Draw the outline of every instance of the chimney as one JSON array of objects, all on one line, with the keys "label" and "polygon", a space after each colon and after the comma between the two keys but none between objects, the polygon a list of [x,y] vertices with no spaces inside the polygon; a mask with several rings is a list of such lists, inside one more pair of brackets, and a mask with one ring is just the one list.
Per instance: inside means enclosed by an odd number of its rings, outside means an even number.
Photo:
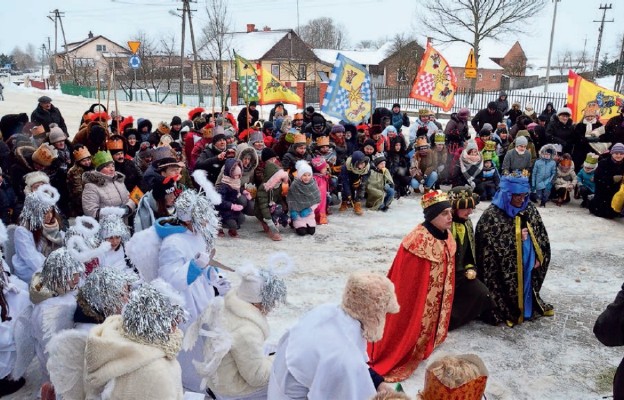
[{"label": "chimney", "polygon": [[91,31],[89,31],[88,36],[89,40],[91,37],[92,39],[94,35],[93,34]]},{"label": "chimney", "polygon": [[245,25],[247,26],[247,33],[254,32],[255,30],[255,24],[249,24]]},{"label": "chimney", "polygon": [[268,26],[264,26],[263,29],[264,33],[265,32],[271,31],[271,28]]}]

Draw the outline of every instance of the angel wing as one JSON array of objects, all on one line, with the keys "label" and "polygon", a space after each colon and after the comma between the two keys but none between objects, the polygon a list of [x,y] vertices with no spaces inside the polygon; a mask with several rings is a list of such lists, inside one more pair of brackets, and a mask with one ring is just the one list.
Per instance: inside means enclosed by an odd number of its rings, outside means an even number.
[{"label": "angel wing", "polygon": [[88,334],[85,330],[69,329],[58,333],[51,339],[46,348],[49,355],[47,366],[51,381],[54,386],[56,394],[61,396],[64,400],[81,400],[85,398],[84,381],[84,362],[85,350]]},{"label": "angel wing", "polygon": [[158,268],[159,262],[158,257],[161,240],[153,226],[148,229],[143,230],[134,234],[125,246],[126,255],[131,262],[138,271],[142,279],[146,282],[150,282],[158,277]]},{"label": "angel wing", "polygon": [[8,237],[6,242],[3,246],[3,250],[4,260],[9,267],[9,271],[13,274],[14,271],[13,268],[12,258],[15,253],[14,236],[17,225],[12,224],[7,227],[7,235]]},{"label": "angel wing", "polygon": [[33,359],[35,355],[35,340],[32,334],[32,316],[34,307],[31,303],[17,318],[14,325],[14,335],[16,347],[16,362],[12,374],[15,377],[23,377]]}]

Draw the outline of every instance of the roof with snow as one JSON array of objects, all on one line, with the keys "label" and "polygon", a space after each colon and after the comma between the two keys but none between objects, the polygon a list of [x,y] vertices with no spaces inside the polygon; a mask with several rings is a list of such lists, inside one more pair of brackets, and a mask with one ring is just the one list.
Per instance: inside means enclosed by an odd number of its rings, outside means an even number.
[{"label": "roof with snow", "polygon": [[[94,41],[101,38],[105,40],[118,46],[126,51],[125,55],[131,54],[125,47],[113,41],[102,35],[98,35],[96,36],[92,36],[80,41],[68,43],[66,45],[66,49],[56,54],[59,55],[69,53],[74,51],[81,47],[85,46],[85,45]],[[110,54],[116,54],[115,52]]]},{"label": "roof with snow", "polygon": [[316,56],[324,63],[331,65],[333,65],[339,52],[340,53],[358,63],[366,66],[369,65],[377,65],[379,64],[390,55],[389,51],[392,46],[392,42],[388,42],[380,48],[375,50],[364,49],[366,50],[345,50],[323,49],[312,49]]},{"label": "roof with snow", "polygon": [[[442,55],[452,67],[465,67],[466,62],[469,54],[471,46],[462,42],[454,42],[452,43],[434,44],[434,48],[439,51]],[[510,45],[501,45],[500,43],[486,42],[481,42],[480,55],[478,62],[478,68],[482,69],[503,70],[504,68],[490,59],[490,57],[504,57],[512,46]]]},{"label": "roof with snow", "polygon": [[[224,40],[225,46],[244,58],[250,60],[260,60],[281,40],[292,31],[286,29],[284,30],[276,30],[244,32],[234,32],[225,35]],[[207,47],[211,44],[209,43],[198,50],[206,59],[210,59],[209,50]]]}]

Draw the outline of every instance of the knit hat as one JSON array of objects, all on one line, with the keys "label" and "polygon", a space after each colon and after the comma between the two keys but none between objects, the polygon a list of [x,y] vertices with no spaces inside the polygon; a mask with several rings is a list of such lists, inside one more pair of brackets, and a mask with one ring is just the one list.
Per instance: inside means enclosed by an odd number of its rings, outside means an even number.
[{"label": "knit hat", "polygon": [[80,161],[88,157],[92,157],[87,147],[83,146],[78,148],[73,151],[73,156],[76,162]]},{"label": "knit hat", "polygon": [[262,162],[266,162],[270,159],[274,157],[277,157],[276,153],[270,148],[266,147],[268,148],[264,148],[261,153],[261,158]]},{"label": "knit hat", "polygon": [[129,301],[124,307],[121,315],[124,334],[131,339],[140,342],[145,342],[153,344],[164,344],[169,342],[172,331],[172,327],[176,327],[185,320],[185,313],[181,304],[181,300],[170,286],[160,279],[149,283],[145,283],[131,292]]},{"label": "knit hat", "polygon": [[432,112],[428,109],[422,108],[424,109],[419,109],[418,112],[419,117],[428,116],[432,114]]},{"label": "knit hat", "polygon": [[481,129],[478,134],[480,137],[485,136],[491,136],[491,130],[484,127],[484,128]]},{"label": "knit hat", "polygon": [[50,124],[50,130],[48,134],[48,139],[50,144],[52,144],[63,141],[68,138],[67,137],[65,133],[57,124],[53,123],[54,124]]},{"label": "knit hat", "polygon": [[494,131],[493,130],[493,126],[489,123],[484,123],[486,124],[483,124],[482,130],[479,132],[482,132],[484,130],[486,130],[490,132]]},{"label": "knit hat", "polygon": [[[214,135],[212,138],[212,143],[214,144],[221,140],[226,140],[225,134],[223,133],[216,133],[218,134],[214,134]],[[223,130],[222,126],[221,128],[220,126],[221,130]]]},{"label": "knit hat", "polygon": [[375,166],[376,166],[380,163],[386,161],[386,159],[383,153],[375,153],[372,157],[372,161]]},{"label": "knit hat", "polygon": [[315,172],[320,173],[324,171],[328,165],[326,159],[320,156],[317,156],[311,159],[312,168],[313,168]]},{"label": "knit hat", "polygon": [[50,184],[50,179],[48,175],[41,171],[34,171],[24,175],[24,180],[25,184],[24,193],[27,194],[32,193],[32,186],[37,183]]},{"label": "knit hat", "polygon": [[610,152],[611,154],[616,153],[624,153],[624,144],[620,143],[616,143],[611,147]]},{"label": "knit hat", "polygon": [[496,110],[497,108],[496,102],[492,101],[488,103],[487,108],[491,110]]},{"label": "knit hat", "polygon": [[311,121],[312,127],[318,127],[325,126],[326,122],[325,118],[322,115],[318,114],[313,116]]},{"label": "knit hat", "polygon": [[32,155],[32,160],[37,163],[45,167],[49,167],[52,163],[58,156],[58,151],[51,145],[47,143],[42,143],[35,151]]},{"label": "knit hat", "polygon": [[152,190],[152,195],[155,200],[160,200],[164,199],[166,195],[170,194],[174,194],[179,195],[179,190],[177,186],[177,181],[180,177],[179,175],[177,176],[170,176],[163,179],[155,179],[154,184]]},{"label": "knit hat", "polygon": [[434,143],[437,144],[445,144],[445,141],[446,137],[444,133],[441,133],[439,132],[434,135]]},{"label": "knit hat", "polygon": [[597,165],[599,157],[597,154],[591,152],[589,153],[588,153],[585,160],[583,164],[583,167],[593,170],[597,167]]},{"label": "knit hat", "polygon": [[399,107],[400,109],[400,104],[399,103],[395,103],[392,105],[392,109],[396,107]]},{"label": "knit hat", "polygon": [[54,293],[64,293],[71,290],[70,285],[74,278],[74,274],[84,274],[84,265],[73,257],[64,246],[51,252],[44,262],[40,273],[42,285]]},{"label": "knit hat", "polygon": [[467,185],[463,186],[456,186],[451,189],[448,193],[453,210],[464,209],[474,209],[479,202],[479,195],[472,192],[472,188]]},{"label": "knit hat", "polygon": [[343,294],[341,307],[351,317],[360,322],[363,336],[367,341],[374,342],[380,340],[383,334],[385,323],[387,313],[395,314],[399,312],[399,306],[396,296],[393,283],[386,277],[380,274],[366,271],[358,271],[351,274],[347,281]]},{"label": "knit hat", "polygon": [[171,126],[176,125],[181,125],[182,123],[181,118],[177,116],[174,116],[172,119],[170,124]]},{"label": "knit hat", "polygon": [[340,132],[345,132],[345,129],[343,125],[339,124],[334,124],[331,129],[331,133],[334,134]]},{"label": "knit hat", "polygon": [[534,131],[535,127],[539,126],[538,125],[537,123],[532,122],[528,124],[527,129],[529,131]]},{"label": "knit hat", "polygon": [[304,160],[300,160],[296,162],[295,167],[297,171],[297,178],[300,179],[305,174],[312,174],[312,169],[308,162]]},{"label": "knit hat", "polygon": [[265,121],[262,127],[263,131],[266,130],[274,130],[275,128],[273,122],[269,121]]},{"label": "knit hat", "polygon": [[140,145],[139,151],[137,153],[137,157],[143,159],[147,157],[152,157],[152,154],[153,150],[150,146],[149,142],[142,142]]},{"label": "knit hat", "polygon": [[424,216],[426,221],[431,221],[437,217],[441,212],[448,208],[451,208],[451,204],[448,198],[447,194],[440,190],[433,190],[423,195],[421,201],[421,205],[424,212]]},{"label": "knit hat", "polygon": [[26,195],[22,211],[20,215],[20,225],[31,231],[41,228],[44,224],[45,220],[45,214],[53,208],[58,214],[58,209],[56,209],[56,204],[60,198],[60,195],[57,189],[48,184],[43,184],[37,188],[37,190]]},{"label": "knit hat", "polygon": [[470,150],[478,150],[478,146],[476,142],[473,140],[469,140],[467,143],[466,141],[465,150],[467,154]]},{"label": "knit hat", "polygon": [[255,131],[249,135],[249,143],[252,144],[259,142],[264,142],[264,135],[261,133],[263,132]]},{"label": "knit hat", "polygon": [[558,116],[562,114],[567,114],[569,116],[573,115],[572,114],[572,112],[570,108],[566,107],[562,107],[562,108],[558,110],[556,115]]},{"label": "knit hat", "polygon": [[369,131],[369,135],[371,136],[381,134],[383,130],[381,126],[382,125],[375,124],[373,125],[372,125]]},{"label": "knit hat", "polygon": [[125,213],[124,209],[120,207],[104,207],[100,209],[99,219],[100,227],[99,235],[100,239],[105,240],[114,237],[120,237],[123,243],[130,239],[131,234],[123,219],[122,219]]},{"label": "knit hat", "polygon": [[129,286],[137,280],[138,276],[128,271],[121,270],[114,268],[96,268],[87,276],[84,283],[78,290],[76,299],[83,312],[99,322],[103,322],[105,318],[111,315],[120,314],[125,303],[125,299],[130,294]]},{"label": "knit hat", "polygon": [[92,162],[96,170],[98,170],[98,171],[107,164],[110,163],[114,162],[114,161],[110,152],[108,151],[99,151],[92,156]]},{"label": "knit hat", "polygon": [[515,147],[522,146],[528,146],[528,140],[526,136],[517,136],[515,140]]},{"label": "knit hat", "polygon": [[462,119],[463,120],[467,120],[468,117],[469,119],[470,114],[470,110],[467,108],[461,108],[457,114],[458,118]]},{"label": "knit hat", "polygon": [[284,253],[276,253],[270,256],[267,269],[258,269],[251,264],[247,264],[237,268],[237,273],[242,277],[241,282],[236,292],[237,297],[244,301],[254,304],[262,304],[265,311],[269,311],[275,308],[278,303],[285,303],[286,299],[287,291],[286,285],[282,277],[291,272],[293,264],[291,258]]}]

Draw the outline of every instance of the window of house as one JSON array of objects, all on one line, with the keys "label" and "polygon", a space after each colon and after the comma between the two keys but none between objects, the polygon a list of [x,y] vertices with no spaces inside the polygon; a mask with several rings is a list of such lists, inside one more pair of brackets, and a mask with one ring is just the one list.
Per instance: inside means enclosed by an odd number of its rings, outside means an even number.
[{"label": "window of house", "polygon": [[401,68],[397,70],[397,82],[406,82],[407,80],[406,72],[405,68]]},{"label": "window of house", "polygon": [[478,80],[481,81],[482,81],[483,75],[482,77],[482,73],[479,73],[478,76]]},{"label": "window of house", "polygon": [[95,65],[94,60],[91,58],[75,58],[74,61],[74,66],[77,67],[91,67]]},{"label": "window of house", "polygon": [[280,65],[278,64],[272,64],[271,67],[271,74],[274,76],[279,80],[280,78]]},{"label": "window of house", "polygon": [[492,74],[492,80],[495,81],[496,81],[497,78],[496,74]]},{"label": "window of house", "polygon": [[106,45],[101,44],[97,44],[96,47],[96,51],[101,52],[105,52],[106,50]]},{"label": "window of house", "polygon": [[211,79],[212,79],[213,72],[212,69],[212,65],[210,64],[201,64],[200,71],[200,79],[204,80]]},{"label": "window of house", "polygon": [[298,71],[298,80],[306,80],[307,78],[307,65],[305,64],[299,64]]}]

